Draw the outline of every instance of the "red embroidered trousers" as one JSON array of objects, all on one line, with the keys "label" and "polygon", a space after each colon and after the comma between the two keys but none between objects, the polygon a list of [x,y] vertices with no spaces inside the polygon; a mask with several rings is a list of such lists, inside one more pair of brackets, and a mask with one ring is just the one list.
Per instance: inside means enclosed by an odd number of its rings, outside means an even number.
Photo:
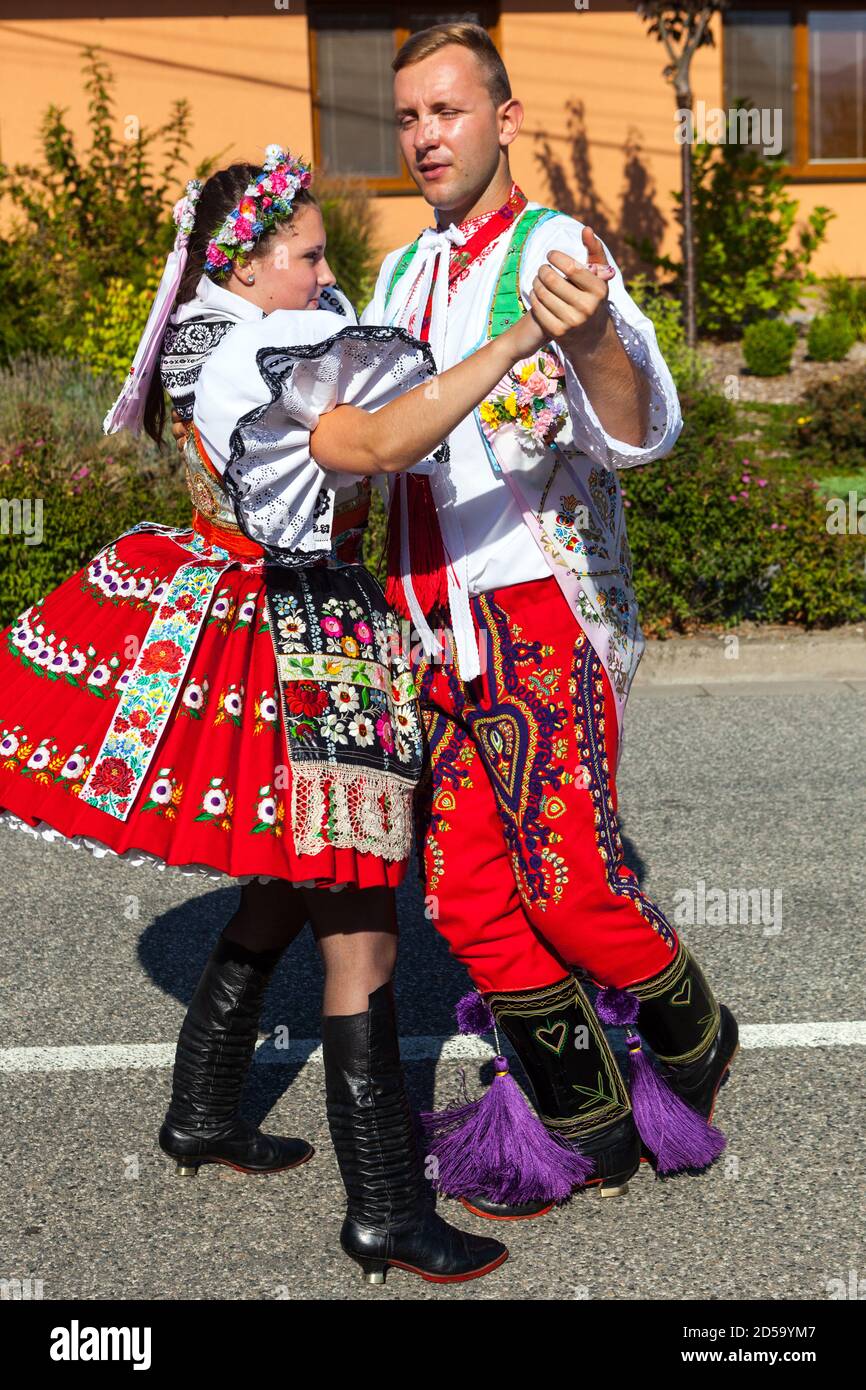
[{"label": "red embroidered trousers", "polygon": [[617,718],[608,675],[552,576],[489,591],[470,600],[484,669],[471,683],[462,681],[454,664],[431,664],[425,657],[415,666],[430,757],[417,796],[417,845],[430,916],[481,992],[532,989],[555,983],[577,966],[598,984],[624,987],[655,976],[673,961],[679,943],[675,931],[623,861],[616,793]]}]

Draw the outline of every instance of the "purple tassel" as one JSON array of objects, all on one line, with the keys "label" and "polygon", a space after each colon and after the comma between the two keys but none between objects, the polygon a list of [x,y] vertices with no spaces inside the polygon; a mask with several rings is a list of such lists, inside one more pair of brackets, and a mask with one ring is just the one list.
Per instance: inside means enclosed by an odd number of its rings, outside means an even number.
[{"label": "purple tassel", "polygon": [[431,1153],[437,1160],[436,1188],[441,1193],[454,1196],[480,1196],[497,1203],[521,1203],[541,1200],[561,1203],[568,1198],[575,1187],[584,1185],[594,1169],[594,1162],[548,1132],[529,1105],[509,1071],[508,1060],[501,1056],[494,1058],[496,1074],[492,1083],[480,1099],[439,1112],[425,1112],[420,1115]]},{"label": "purple tassel", "polygon": [[601,990],[596,999],[595,1010],[600,1020],[610,1026],[630,1026],[636,1023],[640,1007],[640,999],[626,989],[619,989],[611,986]]},{"label": "purple tassel", "polygon": [[688,1168],[706,1168],[718,1157],[727,1143],[724,1134],[677,1096],[665,1082],[642,1049],[640,1037],[630,1031],[626,1039],[629,1054],[630,1088],[635,1123],[642,1141],[657,1158],[657,1171],[664,1173],[676,1172]]},{"label": "purple tassel", "polygon": [[471,990],[459,1000],[455,1008],[455,1014],[459,1033],[480,1035],[494,1031],[495,1022],[492,1012],[480,993]]}]

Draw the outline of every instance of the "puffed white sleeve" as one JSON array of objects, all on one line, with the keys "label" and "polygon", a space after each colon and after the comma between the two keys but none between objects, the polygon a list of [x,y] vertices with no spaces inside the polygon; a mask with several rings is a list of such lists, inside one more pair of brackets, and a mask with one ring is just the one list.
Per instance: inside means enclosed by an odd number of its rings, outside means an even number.
[{"label": "puffed white sleeve", "polygon": [[[322,468],[310,453],[310,437],[322,414],[344,403],[375,412],[407,390],[436,375],[430,348],[401,329],[344,324],[334,312],[276,310],[259,321],[236,327],[208,361],[197,391],[196,414],[220,409],[217,397],[223,396],[223,427],[223,483],[231,499],[241,530],[279,564],[303,563],[302,555],[331,549],[335,493],[358,479],[356,475]],[[445,443],[432,456],[438,464],[448,456]]]},{"label": "puffed white sleeve", "polygon": [[[610,468],[621,468],[644,464],[663,457],[671,451],[682,429],[682,419],[677,391],[669,369],[659,348],[654,326],[629,295],[621,271],[607,246],[598,238],[615,273],[609,282],[609,312],[626,353],[649,381],[651,393],[647,434],[640,446],[617,439],[605,430],[568,357],[556,345],[551,345],[564,368],[566,394],[574,440],[578,447],[596,462]],[[552,249],[561,249],[585,266],[589,254],[581,239],[583,225],[575,219],[562,215],[542,221],[527,239],[520,271],[520,292],[527,306],[534,277]]]}]

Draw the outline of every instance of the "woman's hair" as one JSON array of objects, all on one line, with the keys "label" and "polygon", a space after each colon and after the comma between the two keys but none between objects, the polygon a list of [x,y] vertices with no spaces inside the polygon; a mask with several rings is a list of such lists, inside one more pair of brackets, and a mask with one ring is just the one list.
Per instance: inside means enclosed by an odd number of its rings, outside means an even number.
[{"label": "woman's hair", "polygon": [[[211,238],[220,228],[228,215],[242,200],[247,188],[261,172],[261,166],[248,163],[237,163],[215,173],[205,182],[196,205],[194,226],[187,245],[188,258],[175,303],[179,305],[192,300],[204,270],[206,251]],[[161,446],[166,416],[165,398],[159,369],[152,376],[143,417],[145,432]],[[308,188],[297,189],[292,205],[292,215],[281,219],[270,229],[260,236],[251,255],[260,253],[274,234],[291,221],[295,210],[302,206],[319,204]],[[243,252],[231,264],[243,263]]]}]

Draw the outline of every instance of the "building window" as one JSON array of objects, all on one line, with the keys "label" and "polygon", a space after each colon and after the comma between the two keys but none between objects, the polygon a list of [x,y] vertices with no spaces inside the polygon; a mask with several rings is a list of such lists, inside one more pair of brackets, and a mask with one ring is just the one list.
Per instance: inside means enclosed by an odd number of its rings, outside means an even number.
[{"label": "building window", "polygon": [[[756,10],[736,5],[724,14],[723,59],[725,105],[728,110],[739,102],[749,107],[776,112],[781,124],[781,145],[790,174],[797,179],[866,178],[866,7],[837,3],[829,7],[775,3]],[[752,144],[764,144],[763,138],[757,138],[757,121]]]},{"label": "building window", "polygon": [[391,61],[409,34],[437,23],[468,20],[485,25],[498,47],[498,5],[487,4],[464,10],[390,4],[367,7],[310,3],[308,7],[315,165],[334,174],[364,177],[372,189],[384,193],[416,191],[416,186],[403,165],[393,115]]}]

